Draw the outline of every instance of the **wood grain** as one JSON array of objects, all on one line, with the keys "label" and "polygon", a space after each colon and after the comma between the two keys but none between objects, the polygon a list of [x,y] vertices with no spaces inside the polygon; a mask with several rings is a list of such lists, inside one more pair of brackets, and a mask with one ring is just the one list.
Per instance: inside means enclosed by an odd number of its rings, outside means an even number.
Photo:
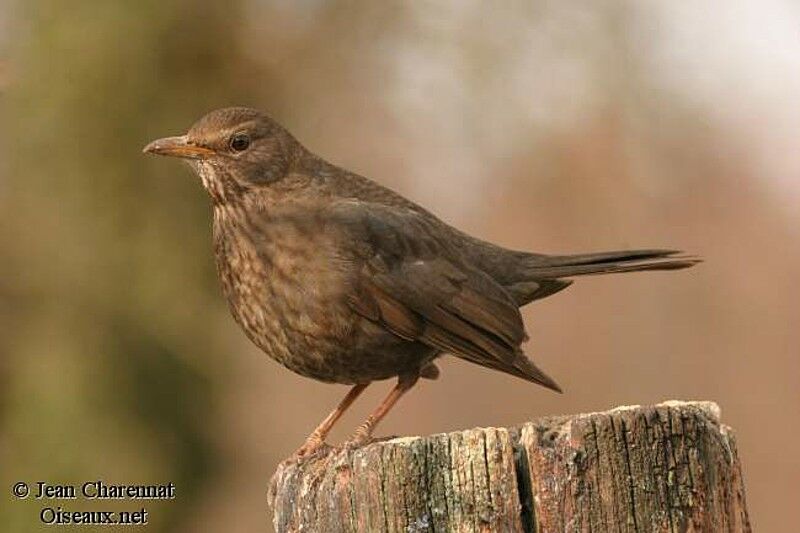
[{"label": "wood grain", "polygon": [[338,450],[298,463],[283,463],[275,474],[269,496],[276,531],[373,532],[478,532],[497,531],[520,532],[750,532],[744,487],[733,431],[720,423],[719,408],[711,402],[668,402],[653,406],[620,407],[606,412],[546,418],[511,428],[480,428],[426,437],[405,437],[370,444],[355,450]]}]

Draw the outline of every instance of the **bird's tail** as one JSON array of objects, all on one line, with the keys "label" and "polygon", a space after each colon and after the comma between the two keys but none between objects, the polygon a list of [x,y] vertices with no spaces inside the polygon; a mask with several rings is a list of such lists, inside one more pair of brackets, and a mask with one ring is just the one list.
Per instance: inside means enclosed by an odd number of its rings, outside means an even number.
[{"label": "bird's tail", "polygon": [[[568,287],[573,281],[564,278],[587,275],[659,270],[676,270],[690,267],[700,262],[698,258],[680,255],[681,252],[673,250],[629,250],[597,253],[559,256],[532,254],[525,256],[526,263],[525,274],[529,281],[520,283],[511,287],[512,293],[520,305],[552,295]],[[511,369],[507,365],[495,368],[539,384],[561,393],[561,389],[556,382],[535,365],[520,352]],[[482,360],[477,362],[485,366],[493,366]]]},{"label": "bird's tail", "polygon": [[681,252],[673,250],[628,250],[574,255],[556,255],[526,254],[521,258],[524,279],[506,287],[520,306],[549,296],[561,291],[572,284],[572,277],[588,275],[660,270],[672,270],[688,268],[702,261],[698,258],[680,255]]},{"label": "bird's tail", "polygon": [[680,255],[682,253],[674,250],[628,250],[586,254],[557,256],[551,255],[531,255],[528,263],[527,273],[532,279],[553,280],[577,276],[642,271],[663,270],[676,270],[690,267],[702,261],[698,258]]}]

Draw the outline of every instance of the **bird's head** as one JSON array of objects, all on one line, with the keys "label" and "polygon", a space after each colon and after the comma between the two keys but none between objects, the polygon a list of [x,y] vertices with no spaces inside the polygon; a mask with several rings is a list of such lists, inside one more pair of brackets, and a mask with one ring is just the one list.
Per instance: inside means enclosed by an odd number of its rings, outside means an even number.
[{"label": "bird's head", "polygon": [[205,188],[216,202],[226,202],[238,199],[249,191],[273,184],[286,175],[301,148],[298,142],[281,126],[265,114],[253,109],[241,107],[231,107],[210,112],[194,124],[185,135],[162,138],[150,143],[142,150],[146,153],[177,157],[186,160],[201,177]]}]

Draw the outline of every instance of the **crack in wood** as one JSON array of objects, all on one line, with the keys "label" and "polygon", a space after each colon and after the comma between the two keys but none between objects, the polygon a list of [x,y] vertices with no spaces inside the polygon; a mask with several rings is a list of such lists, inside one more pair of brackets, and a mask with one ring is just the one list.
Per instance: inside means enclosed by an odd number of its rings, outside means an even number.
[{"label": "crack in wood", "polygon": [[527,452],[521,442],[521,435],[519,430],[515,428],[510,433],[514,456],[514,464],[515,468],[514,473],[517,483],[517,491],[520,508],[520,519],[522,530],[531,532],[535,531],[535,519],[533,497],[530,480],[528,475],[529,467]]},{"label": "crack in wood", "polygon": [[629,487],[630,503],[630,514],[633,521],[634,529],[637,533],[639,532],[639,528],[636,515],[637,510],[635,493],[636,489],[636,485],[632,470],[629,447],[627,435],[627,428],[624,419],[621,422],[621,435],[624,448],[624,456]]}]

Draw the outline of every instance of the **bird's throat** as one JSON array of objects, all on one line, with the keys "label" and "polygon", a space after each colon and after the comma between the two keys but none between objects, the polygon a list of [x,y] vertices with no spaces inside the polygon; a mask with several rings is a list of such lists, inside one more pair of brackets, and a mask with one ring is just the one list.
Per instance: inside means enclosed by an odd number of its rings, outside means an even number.
[{"label": "bird's throat", "polygon": [[206,190],[215,206],[228,205],[241,202],[247,191],[237,180],[226,171],[210,162],[203,161],[195,164],[195,169],[200,177],[203,186]]}]

